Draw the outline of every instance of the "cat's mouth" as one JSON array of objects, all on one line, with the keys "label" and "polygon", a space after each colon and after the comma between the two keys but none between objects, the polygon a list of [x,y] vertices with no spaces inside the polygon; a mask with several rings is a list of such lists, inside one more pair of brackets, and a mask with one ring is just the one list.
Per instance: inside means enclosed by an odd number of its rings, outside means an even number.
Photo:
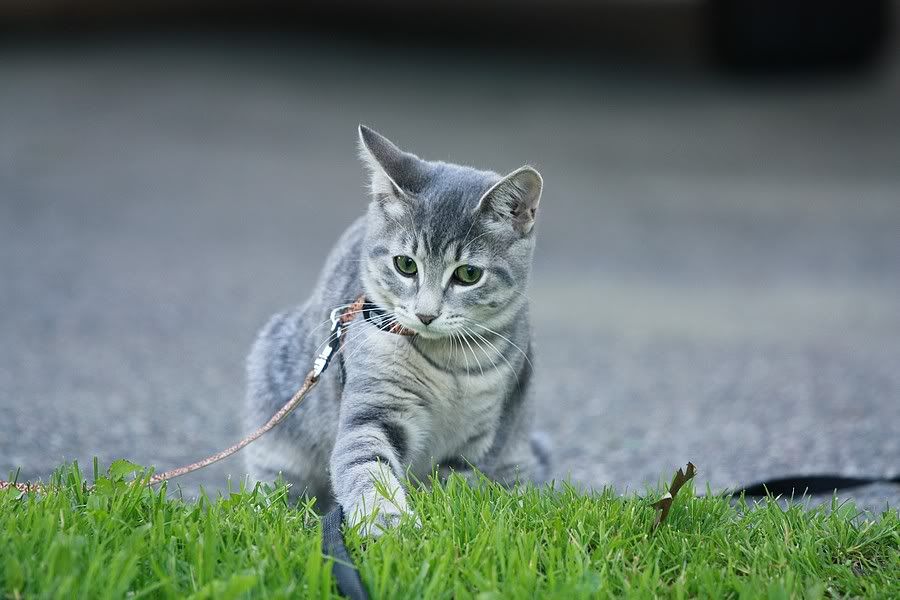
[{"label": "cat's mouth", "polygon": [[398,314],[397,322],[406,329],[413,332],[416,335],[426,339],[440,339],[450,336],[449,332],[442,331],[439,327],[436,327],[432,324],[426,326],[420,323],[416,323],[409,319],[401,318]]},{"label": "cat's mouth", "polygon": [[374,324],[387,331],[390,327],[401,328],[405,331],[404,335],[412,334],[423,339],[433,340],[450,339],[456,332],[456,328],[452,326],[457,320],[452,316],[440,315],[425,322],[418,316],[411,314],[411,311],[402,305],[386,304],[382,310],[383,320]]},{"label": "cat's mouth", "polygon": [[411,318],[400,309],[394,309],[394,321],[403,327],[403,328],[412,332],[418,336],[427,339],[436,340],[450,337],[451,332],[444,330],[441,323],[432,321],[426,325],[415,317]]}]

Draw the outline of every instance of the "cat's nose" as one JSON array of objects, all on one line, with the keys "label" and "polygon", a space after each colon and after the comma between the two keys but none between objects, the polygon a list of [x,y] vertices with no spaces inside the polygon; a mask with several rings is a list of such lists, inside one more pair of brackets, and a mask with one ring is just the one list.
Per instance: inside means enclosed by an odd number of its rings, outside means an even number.
[{"label": "cat's nose", "polygon": [[421,322],[427,326],[429,324],[436,319],[438,315],[423,314],[417,313],[415,314]]}]

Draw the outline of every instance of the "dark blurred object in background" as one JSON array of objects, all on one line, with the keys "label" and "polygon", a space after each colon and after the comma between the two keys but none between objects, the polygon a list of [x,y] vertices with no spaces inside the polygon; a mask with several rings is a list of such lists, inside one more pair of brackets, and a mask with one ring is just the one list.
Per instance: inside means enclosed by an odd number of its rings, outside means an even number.
[{"label": "dark blurred object in background", "polygon": [[893,24],[894,3],[890,0],[604,0],[496,0],[489,2],[437,0],[433,1],[387,0],[375,3],[355,0],[337,2],[207,1],[136,0],[128,3],[109,0],[23,0],[0,3],[0,26],[9,33],[86,33],[132,31],[139,29],[221,30],[276,30],[302,34],[319,34],[398,45],[476,50],[485,48],[528,52],[539,57],[564,55],[567,60],[699,64],[714,64],[741,71],[860,66],[872,62],[885,47]]},{"label": "dark blurred object in background", "polygon": [[712,55],[723,65],[734,68],[758,70],[790,70],[800,68],[841,67],[853,67],[867,64],[880,55],[885,48],[887,39],[892,27],[892,3],[887,0],[817,0],[813,1],[757,0],[709,0],[709,8]]}]

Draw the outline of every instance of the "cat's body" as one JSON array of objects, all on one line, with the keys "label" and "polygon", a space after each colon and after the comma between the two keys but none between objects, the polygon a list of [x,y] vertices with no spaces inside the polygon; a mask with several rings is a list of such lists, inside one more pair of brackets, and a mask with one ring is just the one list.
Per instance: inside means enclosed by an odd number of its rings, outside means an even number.
[{"label": "cat's body", "polygon": [[[248,360],[248,420],[254,427],[268,418],[297,390],[329,331],[328,317],[333,308],[346,306],[362,295],[417,336],[404,336],[382,329],[359,313],[346,329],[342,353],[317,387],[285,423],[246,450],[248,471],[256,478],[270,481],[280,472],[298,491],[316,496],[319,508],[327,509],[336,498],[352,522],[378,510],[377,526],[389,526],[407,509],[401,481],[408,475],[426,481],[436,467],[466,472],[473,466],[498,481],[540,478],[546,461],[531,441],[531,333],[525,294],[533,249],[532,223],[540,192],[540,176],[528,167],[507,176],[441,163],[429,163],[402,152],[376,133],[361,127],[362,149],[372,172],[373,199],[368,212],[344,233],[328,258],[314,292],[304,305],[273,317],[260,334]],[[394,494],[391,502],[376,492],[376,479]]]}]

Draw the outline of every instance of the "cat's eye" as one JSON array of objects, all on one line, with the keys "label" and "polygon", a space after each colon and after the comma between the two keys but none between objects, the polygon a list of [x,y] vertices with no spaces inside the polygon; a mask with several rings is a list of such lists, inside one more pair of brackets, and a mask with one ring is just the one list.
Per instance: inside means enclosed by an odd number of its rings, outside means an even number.
[{"label": "cat's eye", "polygon": [[403,255],[394,256],[394,264],[396,269],[404,276],[411,277],[417,273],[417,266],[415,261],[411,257]]},{"label": "cat's eye", "polygon": [[483,274],[483,270],[481,268],[471,265],[462,265],[453,272],[453,277],[456,282],[462,285],[472,285],[478,282]]}]

